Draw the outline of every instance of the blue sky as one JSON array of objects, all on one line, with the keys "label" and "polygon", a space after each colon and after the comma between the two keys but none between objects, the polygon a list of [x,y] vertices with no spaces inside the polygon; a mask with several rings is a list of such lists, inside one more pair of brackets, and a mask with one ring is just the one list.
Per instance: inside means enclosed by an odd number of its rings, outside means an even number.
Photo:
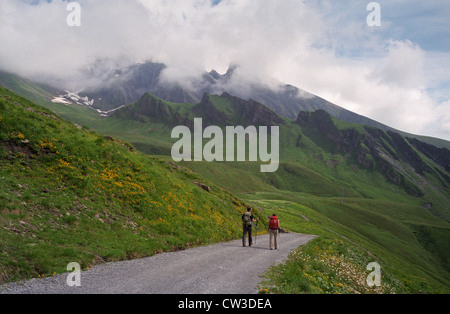
[{"label": "blue sky", "polygon": [[366,24],[368,0],[78,0],[82,7],[81,28],[66,26],[66,1],[58,0],[2,0],[0,11],[0,42],[0,68],[26,76],[53,78],[73,86],[85,80],[79,72],[99,60],[113,66],[151,60],[167,64],[166,79],[188,84],[190,79],[212,68],[224,73],[230,64],[239,64],[237,75],[243,83],[247,81],[279,82],[291,84],[322,97],[341,106],[404,131],[450,139],[450,26],[450,0],[380,0],[382,26],[370,27]]},{"label": "blue sky", "polygon": [[417,43],[425,50],[448,52],[450,51],[450,4],[446,1],[412,1],[408,2],[402,1],[385,1],[379,2],[383,5],[385,18],[393,23],[392,29],[396,32],[390,36],[399,38],[405,38]]}]

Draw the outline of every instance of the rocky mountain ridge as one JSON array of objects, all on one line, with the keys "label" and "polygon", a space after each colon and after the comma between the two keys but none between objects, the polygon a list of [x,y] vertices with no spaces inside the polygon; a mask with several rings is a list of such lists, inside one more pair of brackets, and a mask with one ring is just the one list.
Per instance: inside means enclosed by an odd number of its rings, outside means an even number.
[{"label": "rocky mountain ridge", "polygon": [[[169,127],[183,125],[193,128],[194,118],[203,118],[203,126],[215,125],[223,127],[237,125],[247,126],[251,125],[260,126],[278,125],[286,135],[281,139],[287,143],[295,143],[296,154],[302,149],[307,141],[312,141],[317,147],[331,155],[342,156],[342,161],[324,160],[331,168],[335,168],[343,161],[352,165],[355,172],[359,167],[368,171],[380,173],[390,182],[400,187],[410,195],[416,197],[423,197],[427,195],[427,189],[431,187],[442,194],[447,194],[450,186],[449,163],[450,151],[444,148],[438,148],[415,139],[403,136],[397,133],[380,129],[373,127],[341,122],[323,110],[313,112],[301,111],[295,120],[286,119],[262,104],[252,99],[245,100],[224,92],[221,96],[204,94],[200,102],[196,104],[178,104],[165,101],[147,92],[140,100],[115,112],[110,118],[122,120],[134,120],[151,125],[155,123]],[[297,131],[292,125],[299,126],[301,131]],[[430,178],[434,178],[434,183],[430,183]],[[437,183],[440,187],[433,187]],[[288,154],[281,152],[282,156]]]}]

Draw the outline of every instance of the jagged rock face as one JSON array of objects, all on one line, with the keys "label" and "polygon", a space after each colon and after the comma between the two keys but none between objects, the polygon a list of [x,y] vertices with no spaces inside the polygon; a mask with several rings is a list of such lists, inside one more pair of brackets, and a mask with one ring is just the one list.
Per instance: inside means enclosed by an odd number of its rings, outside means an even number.
[{"label": "jagged rock face", "polygon": [[205,125],[238,125],[247,126],[251,125],[256,126],[270,126],[283,124],[286,122],[272,111],[263,105],[253,100],[246,101],[237,97],[232,96],[227,93],[223,93],[222,97],[232,102],[233,106],[232,110],[233,112],[233,116],[239,117],[238,121],[233,120],[232,116],[226,114],[221,111],[212,103],[208,94],[204,94],[202,100],[198,105],[194,107],[194,114],[203,117]]},{"label": "jagged rock face", "polygon": [[271,110],[260,103],[256,101],[251,99],[248,101],[232,96],[227,93],[223,93],[222,96],[232,101],[241,119],[242,125],[267,126],[271,126],[276,125],[283,124],[286,122]]},{"label": "jagged rock face", "polygon": [[410,195],[417,196],[423,196],[423,193],[416,185],[409,182],[407,172],[402,168],[401,163],[404,162],[413,168],[417,174],[422,175],[423,173],[432,171],[405,140],[399,134],[389,131],[387,133],[381,130],[369,127],[365,127],[366,133],[361,133],[354,129],[347,129],[339,130],[334,124],[331,116],[324,111],[320,110],[313,113],[307,112],[301,112],[297,118],[296,123],[303,127],[303,130],[306,135],[312,138],[333,153],[340,153],[348,156],[350,160],[369,170],[378,171],[384,175],[389,181],[403,187]]},{"label": "jagged rock face", "polygon": [[187,118],[181,115],[170,107],[162,100],[150,94],[144,94],[139,101],[132,105],[114,113],[113,116],[117,118],[124,118],[129,117],[136,121],[145,122],[149,119],[148,118],[152,119],[172,125],[185,125],[190,126],[193,124]]},{"label": "jagged rock face", "polygon": [[297,118],[296,123],[304,127],[305,133],[309,136],[316,137],[320,137],[320,139],[327,144],[332,151],[344,153],[346,154],[361,150],[361,152],[366,153],[365,149],[361,148],[360,146],[363,136],[354,129],[340,130],[334,125],[334,123],[329,114],[322,110],[319,110],[313,113],[307,112],[301,112]]},{"label": "jagged rock face", "polygon": [[158,119],[162,121],[166,121],[172,117],[172,113],[170,109],[160,100],[155,98],[148,95],[144,95],[138,103],[139,105],[135,107],[134,115],[135,119],[139,119],[139,116],[144,116]]},{"label": "jagged rock face", "polygon": [[250,100],[247,106],[242,106],[243,111],[242,116],[249,125],[261,126],[269,126],[283,124],[285,122],[267,108],[261,104],[253,100]]},{"label": "jagged rock face", "polygon": [[231,118],[222,112],[217,109],[210,100],[208,94],[204,94],[204,95],[201,101],[198,105],[194,107],[193,112],[195,116],[203,117],[203,121],[204,125],[231,125]]},{"label": "jagged rock face", "polygon": [[413,138],[407,138],[409,143],[411,143],[415,148],[421,152],[426,156],[444,168],[445,171],[450,172],[450,150],[443,148],[438,148],[432,145],[425,143]]},{"label": "jagged rock face", "polygon": [[139,101],[116,112],[112,115],[118,118],[130,117],[136,121],[144,122],[149,118],[172,125],[185,125],[189,127],[193,126],[193,117],[203,118],[203,126],[215,125],[222,126],[236,126],[238,125],[247,126],[251,125],[256,126],[270,126],[284,124],[287,122],[265,106],[253,100],[247,101],[232,96],[228,94],[224,94],[222,98],[232,103],[231,114],[224,113],[222,108],[215,104],[210,99],[210,95],[205,94],[200,103],[192,107],[192,115],[183,114],[169,106],[164,100],[147,93]]}]

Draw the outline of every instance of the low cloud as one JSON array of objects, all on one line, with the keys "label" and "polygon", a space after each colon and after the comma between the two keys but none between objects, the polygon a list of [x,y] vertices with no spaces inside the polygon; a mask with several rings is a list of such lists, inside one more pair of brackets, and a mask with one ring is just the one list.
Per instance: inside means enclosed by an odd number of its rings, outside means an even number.
[{"label": "low cloud", "polygon": [[234,87],[244,89],[247,82],[256,82],[276,86],[279,82],[293,85],[322,97],[343,107],[405,131],[442,137],[450,140],[448,121],[441,113],[448,111],[448,73],[441,71],[450,65],[449,53],[430,53],[408,38],[389,15],[390,2],[381,1],[384,17],[381,28],[371,28],[366,25],[366,4],[358,2],[352,6],[338,1],[274,0],[223,0],[216,5],[208,0],[78,0],[82,8],[81,27],[70,27],[65,23],[68,13],[65,1],[30,1],[2,0],[0,11],[0,68],[25,76],[55,83],[64,88],[78,89],[103,83],[109,72],[114,69],[149,60],[166,64],[163,78],[168,81],[192,86],[200,75],[213,69],[223,74],[232,63],[239,65],[233,76]]}]

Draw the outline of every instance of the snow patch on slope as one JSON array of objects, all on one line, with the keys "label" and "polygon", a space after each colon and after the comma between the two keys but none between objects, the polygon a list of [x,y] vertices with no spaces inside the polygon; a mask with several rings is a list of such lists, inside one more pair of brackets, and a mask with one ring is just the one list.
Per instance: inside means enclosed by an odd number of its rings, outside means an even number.
[{"label": "snow patch on slope", "polygon": [[75,92],[66,91],[65,90],[66,94],[60,95],[53,98],[52,102],[54,103],[58,103],[68,105],[83,105],[88,107],[94,110],[100,114],[100,116],[105,117],[109,116],[111,113],[125,106],[121,106],[112,110],[108,111],[103,111],[99,109],[93,107],[95,100],[93,99],[90,100],[88,97],[83,97],[79,95]]}]

